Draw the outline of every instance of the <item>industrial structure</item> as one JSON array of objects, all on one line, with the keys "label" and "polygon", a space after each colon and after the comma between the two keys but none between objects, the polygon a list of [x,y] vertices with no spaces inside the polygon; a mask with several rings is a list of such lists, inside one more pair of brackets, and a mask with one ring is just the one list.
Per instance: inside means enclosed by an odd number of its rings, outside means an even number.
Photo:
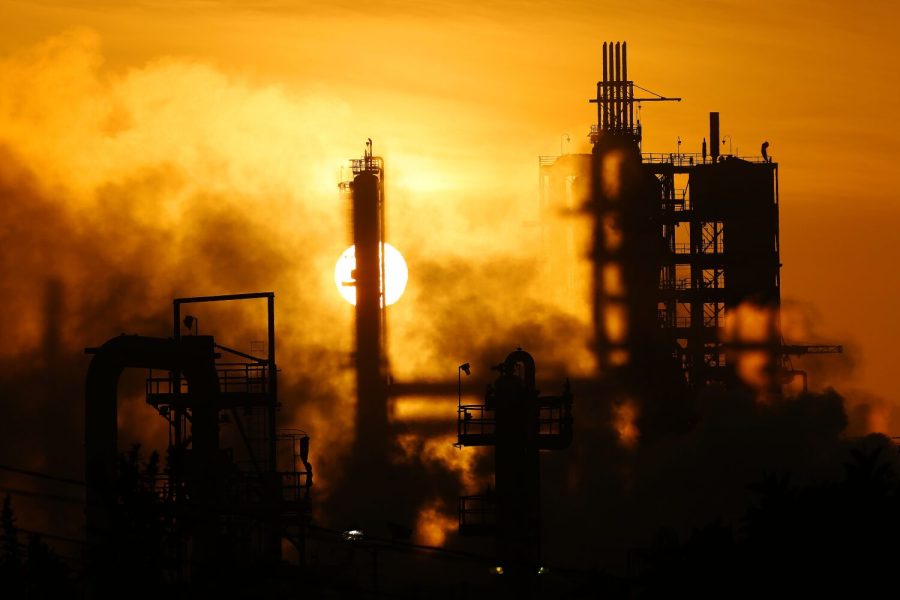
[{"label": "industrial structure", "polygon": [[[388,454],[391,438],[388,415],[388,367],[385,349],[386,311],[384,288],[386,284],[384,255],[385,231],[384,186],[384,160],[374,155],[372,140],[368,138],[363,158],[351,160],[352,181],[340,182],[339,188],[350,204],[352,237],[355,250],[355,268],[351,274],[352,279],[341,284],[355,288],[355,345],[354,360],[356,379],[356,395],[355,432],[350,466],[346,475],[348,480],[357,480],[365,474],[376,479],[383,477],[388,466]],[[353,509],[357,515],[364,511],[363,507],[371,505],[370,498],[359,497],[359,506]]]},{"label": "industrial structure", "polygon": [[[117,383],[124,369],[148,369],[146,400],[168,424],[167,468],[153,475],[154,501],[146,507],[148,521],[159,534],[162,578],[170,583],[209,588],[254,580],[254,585],[274,577],[282,559],[282,539],[294,544],[302,564],[309,518],[312,469],[309,460],[309,438],[303,431],[278,429],[278,395],[273,292],[174,299],[174,327],[171,339],[122,335],[86,352],[93,354],[86,380],[85,419],[88,572],[93,594],[102,595],[115,579],[108,574],[119,562],[133,559],[116,555],[129,545],[122,530],[123,511],[136,509],[121,502],[127,483],[118,467]],[[218,344],[213,336],[197,334],[197,318],[189,314],[182,319],[182,308],[192,304],[265,300],[268,336],[263,357]]]},{"label": "industrial structure", "polygon": [[[602,78],[596,86],[597,124],[590,129],[593,152],[540,159],[541,209],[545,220],[581,204],[593,219],[592,245],[594,346],[602,379],[616,402],[638,400],[642,405],[643,431],[688,426],[678,415],[696,392],[713,382],[732,387],[752,382],[764,394],[779,394],[786,379],[805,375],[787,366],[789,354],[840,352],[840,346],[788,346],[783,343],[780,325],[781,288],[778,201],[778,164],[765,154],[757,157],[741,157],[719,153],[719,113],[710,113],[709,150],[696,154],[642,152],[641,102],[680,101],[652,93],[649,97],[635,97],[635,88],[644,90],[628,79],[626,43],[603,43]],[[559,272],[571,277],[571,266],[561,265]],[[565,239],[550,239],[550,245],[565,245]]]},{"label": "industrial structure", "polygon": [[494,448],[494,488],[485,494],[459,497],[459,532],[464,535],[493,535],[496,541],[497,571],[506,576],[514,588],[526,591],[533,585],[541,569],[541,493],[539,451],[544,450],[562,450],[570,445],[573,437],[572,394],[567,380],[563,393],[557,396],[541,396],[536,386],[534,358],[527,352],[518,349],[508,355],[505,361],[493,367],[499,374],[494,384],[489,385],[482,404],[463,404],[460,397],[457,413],[458,433],[458,446],[488,446]]},{"label": "industrial structure", "polygon": [[[354,561],[371,563],[371,596],[379,594],[379,551],[433,552],[437,549],[405,542],[411,533],[381,539],[368,528],[376,518],[400,531],[406,527],[390,521],[406,488],[392,477],[390,399],[405,396],[448,396],[457,389],[457,447],[493,447],[493,478],[485,493],[458,498],[459,534],[494,536],[500,586],[526,596],[539,587],[537,576],[543,573],[540,452],[564,450],[573,443],[573,393],[568,379],[559,395],[540,395],[533,356],[519,347],[493,368],[499,374],[480,403],[463,403],[459,381],[391,382],[386,349],[385,162],[373,153],[370,138],[362,158],[351,161],[352,179],[338,186],[349,205],[356,267],[344,285],[355,289],[355,345],[356,404],[352,455],[332,498],[361,520],[341,532],[311,525],[309,438],[303,431],[279,429],[274,292],[174,299],[172,338],[120,336],[87,351],[93,356],[87,376],[85,418],[88,584],[93,595],[106,594],[103,571],[120,561],[123,481],[118,450],[117,385],[123,369],[148,369],[146,401],[166,423],[169,435],[166,469],[153,477],[153,519],[161,528],[162,575],[167,581],[203,589],[240,581],[276,579],[284,564],[283,547],[292,544],[303,567],[311,528],[328,544],[349,551],[338,580]],[[741,157],[720,153],[719,113],[710,113],[709,152],[661,154],[643,152],[640,103],[680,100],[650,93],[628,79],[627,45],[603,44],[602,80],[596,86],[597,122],[589,132],[593,152],[540,158],[542,221],[552,224],[557,214],[581,207],[591,219],[593,350],[599,366],[597,377],[573,381],[576,391],[611,404],[638,403],[641,435],[649,439],[692,426],[691,401],[706,386],[749,387],[766,396],[782,394],[784,384],[796,376],[806,390],[806,374],[790,365],[791,355],[840,352],[841,346],[788,345],[781,336],[778,165],[767,156]],[[265,300],[267,335],[264,353],[227,347],[197,330],[197,317],[183,313],[192,304]],[[566,290],[574,277],[575,248],[564,225],[550,225],[548,244],[563,249],[554,268]],[[480,567],[483,556],[456,554]],[[451,414],[436,425],[452,428]]]}]

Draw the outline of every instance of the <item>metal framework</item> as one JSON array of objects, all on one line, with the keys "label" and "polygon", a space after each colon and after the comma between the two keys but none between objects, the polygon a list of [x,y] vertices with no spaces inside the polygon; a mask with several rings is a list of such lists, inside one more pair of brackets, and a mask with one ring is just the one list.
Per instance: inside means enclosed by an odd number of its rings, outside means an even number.
[{"label": "metal framework", "polygon": [[457,446],[490,446],[494,448],[495,489],[480,495],[459,497],[459,532],[464,535],[494,535],[496,539],[498,564],[519,583],[525,585],[535,577],[540,564],[540,467],[538,457],[540,450],[563,450],[571,444],[573,433],[572,394],[567,380],[562,394],[557,396],[541,396],[536,386],[534,359],[527,352],[518,349],[508,355],[506,360],[492,368],[500,373],[494,385],[489,387],[482,404],[463,404],[459,401],[457,414],[458,434]]},{"label": "metal framework", "polygon": [[[619,136],[629,138],[640,147],[642,136],[640,118],[635,120],[635,104],[639,105],[643,102],[680,101],[682,98],[668,98],[645,89],[628,79],[627,55],[627,42],[604,42],[602,52],[602,80],[597,83],[597,96],[589,102],[597,104],[597,124],[592,126],[589,137],[594,144],[599,141],[601,134]],[[652,95],[649,97],[635,97],[635,87]]]},{"label": "metal framework", "polygon": [[278,431],[277,414],[279,410],[276,357],[274,292],[177,298],[173,302],[173,338],[177,344],[186,337],[183,333],[183,308],[194,304],[258,300],[266,300],[267,331],[266,356],[257,356],[214,342],[218,388],[215,410],[218,414],[219,464],[191,464],[193,413],[198,403],[206,403],[210,400],[196,395],[182,372],[172,371],[158,375],[151,369],[146,382],[146,399],[169,423],[173,468],[167,476],[161,476],[157,488],[161,500],[181,511],[190,510],[189,484],[192,470],[203,469],[215,472],[219,480],[217,500],[220,532],[249,563],[275,564],[281,555],[281,540],[286,537],[296,548],[302,561],[305,553],[305,542],[311,511],[312,468],[308,459],[310,437],[300,430]]},{"label": "metal framework", "polygon": [[[745,302],[752,302],[770,313],[769,344],[780,345],[780,330],[777,315],[780,304],[780,250],[779,245],[777,164],[763,161],[730,158],[714,163],[697,156],[697,162],[680,158],[676,162],[644,162],[644,168],[659,180],[659,211],[665,251],[660,262],[660,282],[657,307],[659,324],[679,345],[681,362],[689,385],[694,389],[714,381],[728,381],[731,376],[726,370],[728,337],[725,331],[726,310],[735,309]],[[777,356],[772,355],[771,370],[777,367]]]},{"label": "metal framework", "polygon": [[357,400],[352,464],[346,475],[351,479],[363,470],[380,471],[387,467],[390,432],[388,414],[388,363],[385,348],[386,331],[385,272],[385,213],[384,162],[382,158],[373,155],[373,141],[368,138],[363,158],[351,160],[352,181],[343,182],[338,186],[351,205],[351,226],[356,262],[352,280],[344,283],[355,288],[355,363]]},{"label": "metal framework", "polygon": [[[714,381],[735,384],[734,364],[748,351],[764,353],[770,393],[779,393],[786,375],[797,375],[786,358],[797,348],[785,345],[780,334],[780,264],[778,166],[767,156],[739,157],[719,154],[719,114],[710,113],[710,152],[695,153],[641,153],[641,122],[635,119],[634,105],[646,101],[681,100],[654,94],[648,98],[635,98],[635,88],[644,90],[628,79],[627,46],[623,43],[603,43],[602,80],[597,83],[597,123],[591,127],[592,154],[540,157],[541,216],[571,210],[573,196],[585,197],[594,220],[593,266],[596,352],[602,370],[614,379],[632,381],[641,392],[662,397],[675,395],[679,386],[694,391]],[[766,322],[766,333],[749,341],[726,331],[726,316],[744,306],[753,306]],[[551,246],[565,243],[558,227],[547,229],[561,239],[546,240]],[[681,372],[681,383],[667,375],[673,368]],[[819,347],[824,351],[840,351],[840,347]],[[569,276],[565,263],[557,271]],[[621,393],[628,396],[627,383]]]}]

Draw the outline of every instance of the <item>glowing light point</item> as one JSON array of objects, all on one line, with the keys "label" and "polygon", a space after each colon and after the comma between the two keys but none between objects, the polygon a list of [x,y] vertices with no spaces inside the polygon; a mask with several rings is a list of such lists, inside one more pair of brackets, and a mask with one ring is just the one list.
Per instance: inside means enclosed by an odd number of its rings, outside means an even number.
[{"label": "glowing light point", "polygon": [[[408,268],[405,260],[399,251],[388,243],[383,243],[384,265],[386,284],[386,291],[384,282],[381,283],[381,290],[385,297],[382,301],[382,306],[386,305],[390,306],[398,301],[404,292],[408,279]],[[338,291],[345,300],[351,304],[356,305],[356,289],[353,273],[356,268],[355,246],[350,246],[341,256],[338,260],[335,267],[334,278]]]},{"label": "glowing light point", "polygon": [[342,536],[345,541],[358,541],[362,539],[364,535],[362,531],[357,529],[350,529],[343,532]]}]

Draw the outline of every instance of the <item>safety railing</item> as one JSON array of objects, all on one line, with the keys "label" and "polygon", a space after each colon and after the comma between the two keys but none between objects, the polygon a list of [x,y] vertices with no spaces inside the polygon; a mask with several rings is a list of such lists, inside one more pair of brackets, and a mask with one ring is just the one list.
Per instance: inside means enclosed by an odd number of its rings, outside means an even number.
[{"label": "safety railing", "polygon": [[489,534],[496,526],[496,506],[492,495],[474,495],[470,496],[460,496],[458,508],[459,520],[459,530],[461,534],[468,535]]},{"label": "safety railing", "polygon": [[627,135],[632,137],[637,141],[639,141],[641,137],[641,125],[638,124],[633,127],[621,126],[615,126],[611,125],[604,129],[602,129],[595,124],[590,126],[589,138],[592,144],[596,144],[599,140],[602,133],[612,133],[618,135]]},{"label": "safety railing", "polygon": [[691,289],[691,278],[681,278],[676,280],[660,279],[660,290],[684,290]]},{"label": "safety railing", "polygon": [[538,435],[561,435],[567,424],[566,418],[567,416],[564,411],[562,405],[554,405],[550,406],[544,405],[539,406],[538,427]]},{"label": "safety railing", "polygon": [[675,166],[691,166],[702,163],[702,154],[674,153],[642,153],[642,162],[646,164],[671,164]]},{"label": "safety railing", "polygon": [[[264,364],[250,363],[217,363],[217,369],[220,393],[240,393],[263,394],[267,393],[268,387],[268,366]],[[146,393],[148,397],[189,393],[187,378],[181,377],[176,381],[170,376],[151,376],[146,379]]]},{"label": "safety railing", "polygon": [[[571,442],[572,430],[571,396],[544,396],[538,399],[537,433],[539,447],[544,448],[566,447]],[[481,405],[459,405],[458,410],[458,446],[483,446],[496,444],[496,415],[494,409]]]},{"label": "safety railing", "polygon": [[476,445],[483,440],[494,435],[496,423],[494,410],[483,405],[459,405],[458,410],[458,445]]},{"label": "safety railing", "polygon": [[219,380],[220,393],[266,393],[268,386],[268,365],[249,363],[220,364],[217,369]]},{"label": "safety railing", "polygon": [[351,159],[351,168],[354,174],[358,174],[366,172],[383,172],[383,159],[380,157],[374,157],[368,156],[361,159]]},{"label": "safety railing", "polygon": [[286,502],[304,502],[308,499],[312,483],[311,473],[304,471],[295,471],[293,472],[283,472],[279,473],[281,484],[282,500]]},{"label": "safety railing", "polygon": [[[681,153],[677,152],[669,153],[656,153],[648,152],[642,154],[642,161],[646,164],[671,164],[674,166],[691,166],[703,164],[713,164],[712,157],[708,155],[705,158],[702,153]],[[731,160],[738,160],[758,164],[772,162],[759,155],[755,156],[740,156],[727,154],[729,155],[719,155],[719,162]]]}]

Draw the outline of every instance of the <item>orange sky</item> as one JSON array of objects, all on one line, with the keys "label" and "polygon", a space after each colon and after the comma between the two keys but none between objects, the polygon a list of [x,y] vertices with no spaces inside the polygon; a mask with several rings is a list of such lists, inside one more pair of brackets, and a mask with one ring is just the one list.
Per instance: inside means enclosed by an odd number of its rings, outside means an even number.
[{"label": "orange sky", "polygon": [[[277,240],[292,228],[313,227],[346,233],[334,188],[342,161],[360,154],[366,136],[388,162],[391,241],[410,259],[409,311],[426,291],[416,261],[515,255],[522,225],[537,208],[537,155],[558,153],[563,132],[573,137],[568,150],[586,150],[593,109],[587,102],[599,74],[600,42],[628,40],[631,78],[654,91],[685,98],[680,104],[648,104],[643,114],[646,151],[672,152],[680,134],[686,152],[698,152],[710,109],[721,112],[722,128],[742,154],[756,154],[764,138],[780,167],[783,297],[819,314],[809,342],[845,342],[857,367],[833,383],[850,394],[857,388],[900,405],[900,383],[894,375],[900,286],[893,274],[900,201],[893,176],[900,157],[900,83],[895,75],[900,46],[894,27],[900,9],[892,2],[620,2],[486,3],[418,2],[316,3],[216,1],[79,2],[3,0],[0,10],[0,141],[45,179],[90,206],[101,189],[170,162],[205,182],[203,190],[246,196],[265,188],[273,198],[262,206],[280,217],[258,216],[258,226],[271,227]],[[303,292],[276,290],[289,298],[330,288],[331,266],[345,239],[332,245],[293,248],[312,255],[324,273],[304,276]],[[142,222],[177,225],[183,205],[167,200],[144,213],[134,208]],[[393,316],[399,334],[415,332],[415,318],[402,314],[402,299]],[[337,298],[329,298],[316,315],[349,317]],[[329,331],[312,329],[303,333],[328,343]],[[291,212],[295,201],[312,211],[302,216]],[[139,130],[131,139],[116,132]],[[814,386],[829,382],[817,375]]]}]

